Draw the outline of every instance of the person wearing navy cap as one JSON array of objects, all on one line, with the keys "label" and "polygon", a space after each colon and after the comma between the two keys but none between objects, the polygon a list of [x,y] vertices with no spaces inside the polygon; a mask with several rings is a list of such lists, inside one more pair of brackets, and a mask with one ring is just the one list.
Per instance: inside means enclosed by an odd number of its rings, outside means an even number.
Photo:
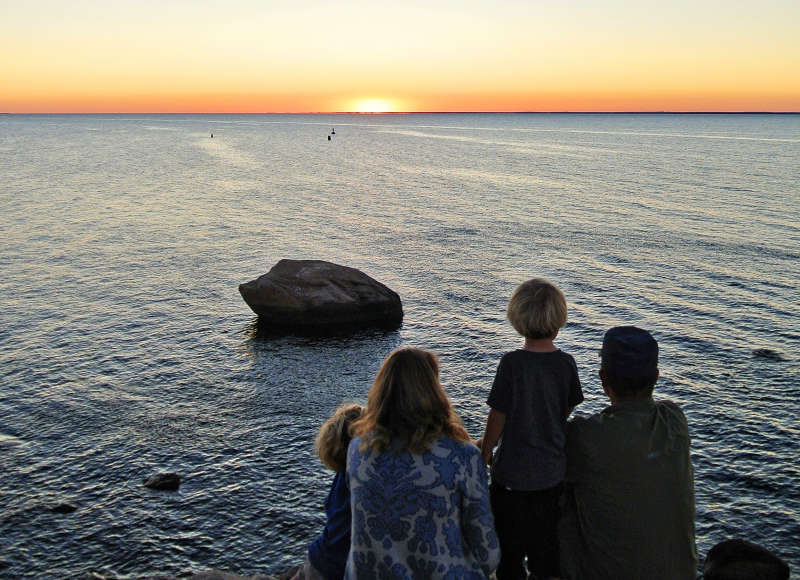
[{"label": "person wearing navy cap", "polygon": [[603,389],[611,404],[601,412],[587,417],[576,417],[567,423],[566,441],[567,470],[564,509],[559,529],[562,578],[586,580],[693,580],[697,574],[693,472],[689,454],[690,441],[686,417],[674,402],[653,399],[653,390],[659,376],[659,345],[649,332],[632,326],[611,328],[604,336],[599,373]]}]

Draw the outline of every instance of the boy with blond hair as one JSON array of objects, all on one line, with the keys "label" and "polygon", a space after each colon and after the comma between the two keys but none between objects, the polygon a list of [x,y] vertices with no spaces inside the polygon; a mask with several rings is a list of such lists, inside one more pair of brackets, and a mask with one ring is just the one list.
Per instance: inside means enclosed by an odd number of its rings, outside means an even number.
[{"label": "boy with blond hair", "polygon": [[[507,353],[501,358],[487,403],[490,409],[483,438],[478,442],[485,463],[491,463],[490,497],[502,556],[497,571],[498,580],[527,578],[524,562],[527,556],[528,573],[540,579],[559,577],[557,530],[560,497],[566,468],[565,445],[565,425],[570,412],[584,399],[574,358],[557,348],[553,342],[567,318],[566,300],[560,290],[545,279],[535,278],[520,285],[510,298],[507,313],[510,323],[525,339],[523,348]],[[492,451],[499,442],[497,453]]]}]

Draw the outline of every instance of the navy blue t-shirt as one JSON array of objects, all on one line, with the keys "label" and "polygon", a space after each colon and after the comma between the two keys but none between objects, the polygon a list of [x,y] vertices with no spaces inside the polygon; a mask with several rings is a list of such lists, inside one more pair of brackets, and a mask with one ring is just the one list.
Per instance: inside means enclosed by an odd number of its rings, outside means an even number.
[{"label": "navy blue t-shirt", "polygon": [[537,490],[550,488],[563,481],[566,469],[565,444],[565,425],[570,410],[584,400],[576,365],[572,356],[560,350],[549,352],[534,352],[520,349],[505,354],[500,361],[491,391],[487,401],[490,407],[505,415],[505,422],[498,449],[492,462],[492,481],[514,490]]},{"label": "navy blue t-shirt", "polygon": [[327,519],[323,532],[313,541],[309,548],[309,559],[312,565],[328,580],[339,580],[344,577],[345,567],[350,548],[351,521],[350,493],[345,473],[337,472],[325,502],[325,508]]}]

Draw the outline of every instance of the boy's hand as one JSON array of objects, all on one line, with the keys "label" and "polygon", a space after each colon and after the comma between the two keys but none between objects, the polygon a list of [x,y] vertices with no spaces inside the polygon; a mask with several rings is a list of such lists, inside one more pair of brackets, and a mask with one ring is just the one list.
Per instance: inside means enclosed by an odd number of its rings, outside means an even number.
[{"label": "boy's hand", "polygon": [[493,448],[497,445],[503,431],[505,422],[505,414],[491,407],[483,437],[479,440],[481,444],[480,447],[484,463],[488,466],[491,461],[493,456]]},{"label": "boy's hand", "polygon": [[476,443],[476,445],[481,452],[482,458],[485,465],[489,465],[492,458],[493,452],[491,448],[484,450],[484,439],[480,438]]}]

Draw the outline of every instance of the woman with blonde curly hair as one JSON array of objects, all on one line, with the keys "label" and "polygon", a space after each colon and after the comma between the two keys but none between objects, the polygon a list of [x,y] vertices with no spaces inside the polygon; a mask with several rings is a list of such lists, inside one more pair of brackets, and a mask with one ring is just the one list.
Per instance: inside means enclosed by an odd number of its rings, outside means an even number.
[{"label": "woman with blonde curly hair", "polygon": [[401,577],[420,578],[486,578],[499,562],[499,549],[489,502],[486,471],[477,448],[473,445],[440,384],[437,359],[432,353],[416,348],[402,348],[391,353],[384,362],[371,388],[363,416],[352,425],[353,440],[348,448],[347,479],[351,494],[352,532],[346,574],[348,578]]}]

